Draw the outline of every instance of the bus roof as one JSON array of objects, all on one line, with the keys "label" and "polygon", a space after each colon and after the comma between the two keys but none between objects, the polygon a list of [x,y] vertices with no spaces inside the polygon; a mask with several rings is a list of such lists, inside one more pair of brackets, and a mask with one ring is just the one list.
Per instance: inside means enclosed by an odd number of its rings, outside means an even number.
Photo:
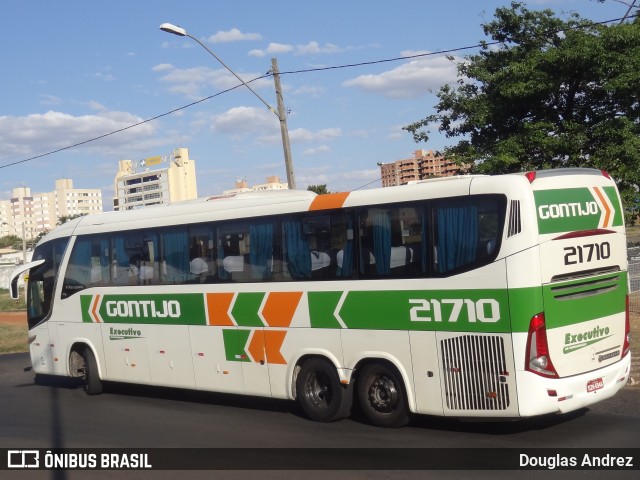
[{"label": "bus roof", "polygon": [[[313,192],[300,190],[255,191],[229,195],[214,196],[168,205],[161,205],[132,210],[107,212],[83,216],[63,224],[45,236],[46,240],[76,234],[88,234],[109,231],[119,231],[134,228],[147,228],[213,221],[239,219],[251,217],[324,210],[345,207],[382,204],[431,198],[438,198],[469,195],[474,180],[484,183],[490,181],[495,194],[531,189],[531,175],[520,173],[500,176],[500,182],[492,182],[498,176],[476,175],[467,175],[430,179],[399,186],[318,195]],[[533,178],[547,178],[551,176],[580,175],[605,175],[601,171],[593,169],[558,169],[536,172]]]}]

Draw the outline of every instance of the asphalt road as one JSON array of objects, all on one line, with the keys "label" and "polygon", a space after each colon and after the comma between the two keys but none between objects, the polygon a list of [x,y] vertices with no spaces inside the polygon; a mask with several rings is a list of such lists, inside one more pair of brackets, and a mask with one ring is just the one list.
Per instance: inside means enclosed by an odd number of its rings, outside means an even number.
[{"label": "asphalt road", "polygon": [[[0,355],[0,448],[140,448],[232,448],[240,450],[254,448],[441,448],[504,449],[551,448],[640,448],[640,389],[624,389],[615,397],[585,410],[562,416],[550,416],[513,422],[470,423],[424,416],[416,417],[409,426],[394,430],[372,427],[357,417],[330,424],[315,423],[305,419],[294,403],[245,397],[178,390],[110,384],[103,395],[88,397],[75,381],[57,377],[34,377],[27,354]],[[1,478],[143,478],[142,472],[10,472],[0,472]],[[300,478],[291,472],[270,471],[257,473],[222,471],[202,473],[190,472],[187,476],[168,471],[152,471],[147,478],[241,478],[258,475],[262,478]],[[426,478],[426,471],[385,472],[330,472],[331,478]],[[512,478],[515,472],[464,472],[464,477],[485,478]],[[430,478],[460,478],[461,471],[428,472]],[[549,472],[517,472],[519,478],[541,478]],[[327,478],[326,472],[304,472],[304,479]],[[585,478],[584,472],[564,471],[564,478]],[[613,472],[617,478],[635,478],[634,472]],[[602,478],[607,472],[593,470],[586,475],[590,478]],[[250,465],[250,454],[237,468]]]}]

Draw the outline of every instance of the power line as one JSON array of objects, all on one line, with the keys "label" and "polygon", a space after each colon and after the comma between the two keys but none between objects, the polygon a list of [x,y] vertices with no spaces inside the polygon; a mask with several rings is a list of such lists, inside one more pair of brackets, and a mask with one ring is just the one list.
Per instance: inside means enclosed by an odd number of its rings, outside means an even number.
[{"label": "power line", "polygon": [[[9,163],[0,166],[1,169],[25,163],[84,145],[122,132],[139,126],[188,108],[224,94],[243,86],[243,84],[239,84],[233,87],[223,90],[217,93],[166,112],[119,129],[79,142],[44,153]],[[405,56],[332,66],[279,72],[280,75],[309,73],[323,71],[352,68],[407,60],[424,57],[450,54],[462,51],[506,43],[505,41],[496,41],[492,42],[485,42],[473,45]],[[627,19],[638,17],[640,14],[629,15],[627,11],[624,17],[597,22],[581,24],[566,30],[574,30],[591,26],[602,25],[615,22],[621,22]],[[271,72],[266,73],[246,82],[248,84],[272,76]],[[562,31],[553,31],[545,34],[558,33]]]}]

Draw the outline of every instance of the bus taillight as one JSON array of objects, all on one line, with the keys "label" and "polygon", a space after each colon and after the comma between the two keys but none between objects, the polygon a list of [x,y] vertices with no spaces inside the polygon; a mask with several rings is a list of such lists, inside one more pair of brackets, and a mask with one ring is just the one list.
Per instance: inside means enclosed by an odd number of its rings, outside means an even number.
[{"label": "bus taillight", "polygon": [[526,350],[526,361],[525,370],[530,371],[539,375],[550,378],[558,378],[558,375],[552,363],[550,356],[546,332],[545,317],[543,312],[535,315],[531,318],[528,334]]},{"label": "bus taillight", "polygon": [[629,295],[627,295],[626,298],[625,321],[625,333],[624,337],[622,353],[622,357],[626,356],[629,353],[630,349],[631,334],[630,329],[629,301]]}]

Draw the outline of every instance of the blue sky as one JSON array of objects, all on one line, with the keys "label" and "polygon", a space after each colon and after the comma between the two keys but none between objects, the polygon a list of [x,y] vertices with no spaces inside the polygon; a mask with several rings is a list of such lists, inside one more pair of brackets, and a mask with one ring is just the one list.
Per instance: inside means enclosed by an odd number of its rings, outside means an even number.
[{"label": "blue sky", "polygon": [[[118,160],[170,154],[175,147],[187,147],[196,163],[199,196],[214,195],[233,187],[236,178],[246,178],[249,184],[263,183],[270,174],[286,179],[278,119],[247,88],[238,88],[187,108],[179,108],[237,85],[237,80],[192,39],[168,34],[158,28],[164,21],[181,26],[208,46],[246,82],[261,76],[271,69],[271,57],[279,61],[297,188],[324,183],[332,191],[348,191],[368,185],[379,186],[379,163],[411,157],[415,149],[440,149],[454,141],[435,135],[428,144],[416,144],[401,127],[430,114],[437,100],[434,94],[442,85],[455,81],[455,65],[441,55],[295,74],[290,72],[363,63],[474,45],[485,38],[480,24],[492,20],[495,9],[509,1],[326,0],[322,2],[245,0],[241,2],[204,1],[128,0],[95,1],[3,0],[0,4],[3,37],[0,118],[0,199],[10,198],[13,187],[29,186],[33,193],[51,191],[57,178],[73,178],[75,188],[102,188],[105,209],[109,209]],[[563,17],[572,10],[596,22],[624,16],[626,6],[614,0],[602,4],[592,0],[538,0],[525,2],[530,9],[550,8]],[[107,137],[33,160],[24,160],[101,136],[177,109],[174,113]],[[269,77],[250,84],[270,105],[276,106],[273,80]]]}]

